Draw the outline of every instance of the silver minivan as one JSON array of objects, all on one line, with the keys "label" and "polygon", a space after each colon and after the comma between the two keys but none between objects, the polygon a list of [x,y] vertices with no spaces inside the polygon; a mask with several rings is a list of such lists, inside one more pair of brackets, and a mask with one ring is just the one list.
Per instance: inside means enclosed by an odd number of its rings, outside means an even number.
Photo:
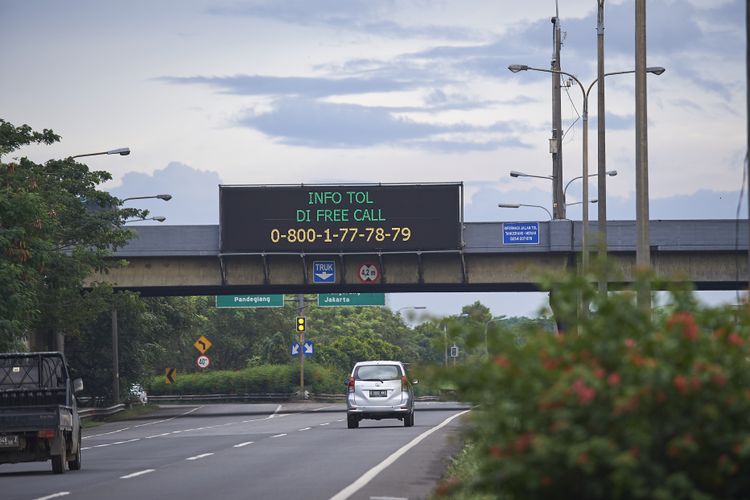
[{"label": "silver minivan", "polygon": [[404,365],[397,361],[363,361],[355,364],[347,383],[348,387],[347,404],[347,424],[350,429],[358,427],[361,419],[376,419],[395,418],[403,421],[406,428],[414,425],[414,397],[412,385],[408,378]]}]

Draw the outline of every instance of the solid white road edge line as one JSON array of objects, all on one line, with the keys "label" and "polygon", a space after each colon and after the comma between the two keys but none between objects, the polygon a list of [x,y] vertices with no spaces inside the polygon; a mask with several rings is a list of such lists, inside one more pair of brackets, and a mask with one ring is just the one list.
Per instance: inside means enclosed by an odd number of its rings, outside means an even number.
[{"label": "solid white road edge line", "polygon": [[147,469],[140,471],[126,475],[120,477],[120,479],[128,479],[136,477],[153,472],[156,470],[154,469]]},{"label": "solid white road edge line", "polygon": [[186,412],[176,416],[166,419],[150,422],[145,423],[143,424],[135,425],[134,428],[137,428],[171,421],[179,417],[187,415],[196,411],[204,407],[205,406],[198,406]]},{"label": "solid white road edge line", "polygon": [[63,492],[59,492],[54,494],[34,499],[35,500],[47,500],[60,497],[69,495],[70,493],[71,492],[64,491]]},{"label": "solid white road edge line", "polygon": [[445,426],[456,418],[472,410],[465,410],[448,418],[438,425],[421,434],[392,454],[379,464],[372,468],[351,484],[329,499],[332,500],[345,500],[363,487],[381,472],[393,463],[404,454],[430,435]]},{"label": "solid white road edge line", "polygon": [[274,418],[275,415],[281,410],[282,406],[280,403],[275,410],[274,413],[267,417],[265,418],[268,419]]}]

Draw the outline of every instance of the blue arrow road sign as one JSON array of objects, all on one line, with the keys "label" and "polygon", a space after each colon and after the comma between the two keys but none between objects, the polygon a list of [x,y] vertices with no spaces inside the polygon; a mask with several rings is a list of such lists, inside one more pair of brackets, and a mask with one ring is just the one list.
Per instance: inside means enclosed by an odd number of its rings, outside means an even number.
[{"label": "blue arrow road sign", "polygon": [[309,356],[313,355],[314,351],[314,343],[311,341],[305,341],[303,345],[303,353],[305,356]]},{"label": "blue arrow road sign", "polygon": [[294,356],[298,356],[300,351],[300,344],[297,342],[296,342],[292,344],[291,349],[291,355]]},{"label": "blue arrow road sign", "polygon": [[336,283],[335,268],[335,261],[313,261],[313,283]]}]

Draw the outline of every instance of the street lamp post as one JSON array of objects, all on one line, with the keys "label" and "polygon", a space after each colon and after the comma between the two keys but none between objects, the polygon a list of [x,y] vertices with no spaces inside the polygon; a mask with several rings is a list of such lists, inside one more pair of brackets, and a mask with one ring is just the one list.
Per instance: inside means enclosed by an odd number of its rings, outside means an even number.
[{"label": "street lamp post", "polygon": [[106,151],[80,154],[71,156],[70,158],[76,158],[92,156],[105,155],[111,155],[118,154],[116,155],[126,156],[130,154],[130,150],[128,147],[124,147]]},{"label": "street lamp post", "polygon": [[549,217],[550,221],[552,219],[552,215],[549,210],[545,207],[540,205],[515,203],[517,204],[503,203],[499,203],[498,206],[500,208],[511,208],[516,209],[522,207],[530,207],[539,208],[545,211]]},{"label": "street lamp post", "polygon": [[[549,73],[557,73],[565,75],[575,81],[582,93],[583,104],[582,119],[583,136],[582,141],[582,178],[586,180],[583,184],[582,245],[582,263],[581,261],[582,274],[586,275],[588,268],[588,229],[589,221],[588,206],[589,200],[588,179],[589,175],[588,166],[588,98],[591,90],[598,80],[596,79],[586,88],[576,76],[568,72],[532,67],[527,65],[513,64],[507,67],[511,72],[515,73],[528,70]],[[661,67],[651,67],[645,71],[659,75],[663,73],[665,69]],[[626,71],[621,71],[605,73],[604,77],[621,74],[635,73],[635,69]]]},{"label": "street lamp post", "polygon": [[[119,375],[118,328],[117,309],[113,302],[111,314],[112,354],[113,386],[112,384],[113,394],[113,400],[114,404],[118,404],[120,399],[119,382]],[[130,149],[127,147],[99,152],[79,154],[69,157],[72,159],[83,157],[103,155],[115,155],[126,156],[130,154]]]},{"label": "street lamp post", "polygon": [[[582,176],[578,176],[569,180],[565,185],[562,191],[561,202],[563,208],[560,212],[562,213],[562,219],[566,219],[565,212],[565,208],[568,204],[566,202],[566,193],[568,188],[573,181],[584,178]],[[515,178],[522,177],[526,177],[546,179],[550,180],[554,182],[554,178],[551,176],[536,175],[512,170],[509,175]],[[611,170],[604,173],[608,176],[615,176],[619,173],[615,170]],[[591,177],[595,177],[599,175],[598,173],[593,173],[588,175]],[[507,208],[517,208],[515,207],[504,207]]]},{"label": "street lamp post", "polygon": [[139,222],[152,220],[160,223],[165,221],[167,217],[163,216],[152,216],[154,217],[150,217],[138,219],[133,219],[125,221],[122,223],[125,224],[135,222]]},{"label": "street lamp post", "polygon": [[[566,193],[568,188],[572,182],[583,178],[583,176],[577,176],[568,181],[565,186],[563,190],[563,203],[566,204]],[[619,173],[615,170],[612,170],[605,172],[607,176],[615,176]],[[589,174],[589,177],[598,177],[599,175],[598,173]]]},{"label": "street lamp post", "polygon": [[125,198],[121,200],[121,203],[132,200],[145,199],[160,199],[166,201],[167,201],[171,200],[172,196],[169,194],[157,194],[159,195],[145,196],[141,196],[131,197]]}]

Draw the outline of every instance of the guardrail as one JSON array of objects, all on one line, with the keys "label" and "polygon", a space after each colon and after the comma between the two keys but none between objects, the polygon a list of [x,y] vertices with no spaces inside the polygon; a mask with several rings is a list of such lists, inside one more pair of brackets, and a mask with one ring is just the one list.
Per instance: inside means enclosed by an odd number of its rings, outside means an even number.
[{"label": "guardrail", "polygon": [[[251,394],[186,394],[164,395],[148,395],[150,402],[167,402],[171,401],[184,402],[219,401],[270,401],[279,402],[299,400],[299,393],[255,393]],[[107,408],[79,408],[78,413],[81,419],[104,417],[113,415],[127,409],[127,404],[120,403]],[[305,400],[325,402],[343,402],[347,399],[345,394],[308,394]],[[441,400],[436,396],[420,396],[415,399],[422,402]]]},{"label": "guardrail", "polygon": [[109,416],[118,413],[122,411],[126,408],[126,404],[121,403],[107,408],[83,408],[78,410],[79,417],[83,419],[100,417]]},{"label": "guardrail", "polygon": [[[157,402],[162,401],[178,401],[182,402],[193,401],[286,401],[301,400],[299,393],[254,393],[252,394],[192,394],[158,395],[149,395],[149,401]],[[320,394],[306,394],[304,399],[308,400],[326,402],[342,402],[346,401],[346,394]],[[441,399],[437,396],[418,396],[415,401],[437,401]]]}]

